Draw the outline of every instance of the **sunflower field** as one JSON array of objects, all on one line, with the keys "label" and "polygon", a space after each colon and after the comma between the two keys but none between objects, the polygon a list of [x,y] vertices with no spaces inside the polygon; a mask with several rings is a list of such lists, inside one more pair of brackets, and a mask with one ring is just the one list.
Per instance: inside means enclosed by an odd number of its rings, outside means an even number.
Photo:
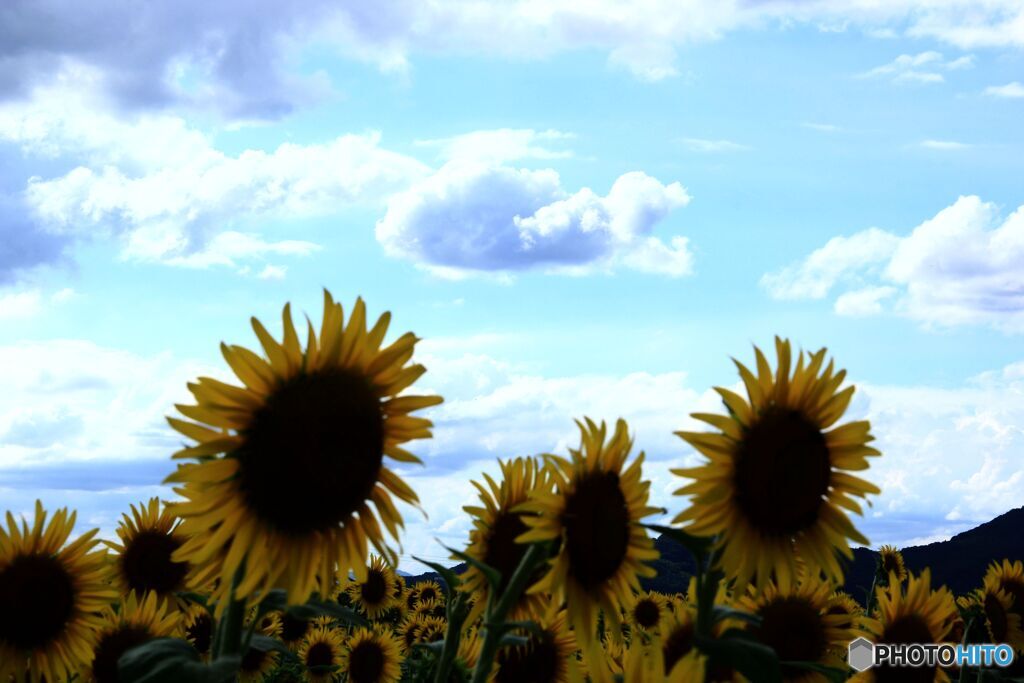
[{"label": "sunflower field", "polygon": [[[9,511],[0,530],[0,682],[220,682],[477,683],[802,681],[1020,681],[1018,669],[873,668],[856,675],[846,664],[847,645],[861,635],[876,643],[1007,643],[1024,653],[1024,565],[1019,561],[994,561],[974,592],[960,596],[932,583],[929,570],[909,574],[898,551],[883,545],[871,592],[854,597],[839,590],[852,544],[869,545],[850,519],[879,488],[863,477],[877,451],[869,422],[842,420],[854,392],[825,351],[795,353],[788,341],[776,338],[774,363],[757,347],[750,367],[736,363],[746,396],[718,387],[723,412],[694,414],[709,430],[676,434],[703,457],[697,467],[679,468],[678,509],[666,511],[649,504],[649,484],[627,423],[578,419],[579,445],[565,452],[500,460],[500,479],[482,474],[476,503],[465,508],[474,525],[464,547],[446,549],[468,568],[461,575],[429,561],[438,578],[407,584],[397,571],[403,520],[395,501],[416,505],[419,497],[398,472],[421,464],[412,442],[431,437],[431,421],[415,414],[443,401],[413,390],[426,368],[412,362],[417,337],[408,332],[384,346],[390,314],[371,323],[361,299],[347,312],[325,291],[322,322],[297,329],[286,305],[280,341],[253,318],[259,351],[222,343],[221,351],[237,383],[201,377],[188,385],[195,403],[178,406],[169,423],[183,438],[171,476],[176,499],[143,501],[122,516],[116,542],[97,539],[97,529],[72,538],[76,513],[37,504],[33,519],[18,519]],[[658,533],[682,545],[696,559],[696,575],[674,595],[643,591],[639,579],[653,576]]]}]

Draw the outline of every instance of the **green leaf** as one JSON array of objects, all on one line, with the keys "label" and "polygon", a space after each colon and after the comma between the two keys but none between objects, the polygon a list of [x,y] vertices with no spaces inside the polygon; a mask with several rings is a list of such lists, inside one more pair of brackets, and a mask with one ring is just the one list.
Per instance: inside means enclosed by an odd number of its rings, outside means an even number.
[{"label": "green leaf", "polygon": [[439,574],[444,580],[450,592],[453,592],[461,583],[456,574],[449,568],[437,563],[426,561],[413,555],[412,558],[429,567]]},{"label": "green leaf", "polygon": [[287,611],[291,615],[297,618],[309,620],[318,616],[328,616],[346,625],[353,626],[368,626],[368,621],[350,608],[341,605],[333,601],[325,601],[318,599],[311,599],[306,604],[289,607]]},{"label": "green leaf", "polygon": [[796,661],[788,661],[779,663],[782,666],[813,671],[822,674],[830,681],[837,683],[843,683],[849,679],[849,670],[833,667],[829,667],[816,662]]},{"label": "green leaf", "polygon": [[496,569],[486,564],[466,553],[446,546],[443,546],[454,555],[479,571],[484,575],[493,591],[497,591],[500,587],[502,577],[500,572]]},{"label": "green leaf", "polygon": [[762,621],[761,616],[721,605],[714,605],[712,612],[713,622],[717,623],[726,619],[742,621],[758,627]]},{"label": "green leaf", "polygon": [[782,679],[778,658],[773,649],[755,640],[752,635],[739,629],[730,629],[718,638],[709,638],[698,635],[694,637],[698,648],[713,659],[712,666],[725,665],[739,672],[749,679],[761,683],[781,683]]},{"label": "green leaf", "polygon": [[713,539],[709,537],[703,537],[690,534],[678,528],[649,524],[641,524],[642,527],[659,533],[680,544],[690,552],[698,563],[707,555],[713,544]]},{"label": "green leaf", "polygon": [[526,647],[530,642],[530,638],[523,636],[508,633],[503,635],[499,643],[499,647],[506,647],[510,646],[517,647]]},{"label": "green leaf", "polygon": [[186,641],[172,638],[161,638],[149,641],[124,653],[118,661],[118,669],[119,679],[127,683],[220,683],[233,680],[241,664],[241,657],[237,655],[223,657],[210,664],[202,663],[196,650]]},{"label": "green leaf", "polygon": [[294,658],[296,656],[281,642],[268,636],[261,634],[254,634],[251,639],[249,644],[249,648],[263,652],[275,651],[284,654],[285,656]]}]

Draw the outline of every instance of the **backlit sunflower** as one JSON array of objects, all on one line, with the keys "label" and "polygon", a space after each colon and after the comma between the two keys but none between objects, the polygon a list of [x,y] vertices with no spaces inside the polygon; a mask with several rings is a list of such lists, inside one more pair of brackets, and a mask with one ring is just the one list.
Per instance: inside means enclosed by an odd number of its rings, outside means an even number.
[{"label": "backlit sunflower", "polygon": [[172,504],[172,512],[183,518],[180,530],[189,539],[173,555],[174,560],[213,565],[219,580],[218,609],[223,609],[236,572],[242,570],[235,597],[244,598],[279,586],[287,589],[289,603],[303,603],[315,589],[330,596],[333,577],[353,571],[357,580],[365,580],[368,542],[395,565],[398,557],[385,541],[380,522],[396,540],[403,522],[391,496],[415,505],[418,496],[386,466],[385,456],[399,462],[420,462],[402,443],[430,436],[430,421],[409,413],[440,403],[442,398],[401,395],[425,370],[421,365],[409,365],[417,338],[409,332],[381,349],[390,319],[388,312],[367,332],[365,306],[359,298],[346,325],[341,308],[325,290],[323,319],[318,337],[310,323],[305,350],[301,345],[287,304],[283,314],[283,341],[277,342],[256,318],[251,322],[267,358],[239,346],[221,345],[223,355],[244,386],[236,386],[205,377],[188,385],[197,404],[176,406],[192,422],[168,417],[171,426],[197,443],[176,453],[175,458],[195,458],[200,462],[182,465],[168,479],[186,501]]},{"label": "backlit sunflower", "polygon": [[118,659],[128,651],[153,639],[176,635],[182,615],[161,598],[155,593],[149,593],[139,599],[134,592],[121,600],[116,610],[112,606],[104,609],[102,622],[98,629],[96,642],[93,646],[85,680],[97,683],[115,683],[119,682]]},{"label": "backlit sunflower", "polygon": [[[910,573],[906,584],[898,583],[876,588],[877,606],[873,627],[875,632],[870,639],[879,644],[939,643],[947,641],[947,636],[958,615],[953,595],[944,587],[937,590],[931,590],[930,569],[925,569],[917,578]],[[949,682],[949,677],[941,667],[921,668],[877,666],[857,674],[851,681],[884,683]]]},{"label": "backlit sunflower", "polygon": [[[486,487],[475,480],[471,482],[478,491],[481,506],[467,506],[463,508],[474,520],[466,553],[483,563],[497,570],[501,576],[498,595],[502,594],[528,547],[515,540],[529,529],[521,518],[525,513],[513,509],[527,501],[530,491],[539,487],[550,490],[550,482],[544,476],[536,458],[519,458],[499,462],[501,473],[500,485],[485,472]],[[471,565],[462,577],[463,583],[461,589],[472,594],[476,601],[467,621],[472,622],[483,612],[491,592],[490,585],[484,574]],[[546,602],[542,596],[524,593],[510,612],[508,619],[515,621],[543,610]]]},{"label": "backlit sunflower", "polygon": [[594,640],[598,611],[602,610],[615,632],[619,634],[619,615],[623,605],[630,600],[631,592],[640,590],[638,576],[653,577],[656,572],[643,562],[657,559],[658,554],[646,532],[637,522],[659,510],[648,505],[649,482],[641,480],[642,451],[626,469],[625,464],[632,446],[626,422],[620,419],[611,438],[606,443],[607,427],[586,419],[585,424],[577,422],[582,434],[580,449],[570,449],[571,459],[550,455],[545,456],[557,490],[533,489],[528,502],[518,508],[532,514],[522,517],[531,530],[518,538],[518,542],[559,541],[559,549],[546,575],[529,589],[531,594],[551,593],[556,604],[566,604],[569,622],[586,652]]},{"label": "backlit sunflower", "polygon": [[985,578],[983,587],[975,592],[976,598],[983,610],[991,643],[1008,643],[1018,651],[1024,651],[1024,632],[1020,613],[1012,611],[1014,599],[1008,592],[1001,588],[998,578],[990,575]]},{"label": "backlit sunflower", "polygon": [[[307,679],[313,683],[321,683],[337,680],[339,676],[338,672],[343,662],[343,656],[345,644],[345,635],[341,630],[320,627],[310,632],[305,639],[297,654],[299,659],[306,670]],[[333,667],[333,669],[325,670],[319,667]]]},{"label": "backlit sunflower", "polygon": [[409,608],[414,609],[416,604],[420,601],[436,600],[440,601],[444,601],[444,594],[439,583],[433,580],[424,580],[416,583],[413,589],[415,596],[415,601]]},{"label": "backlit sunflower", "polygon": [[527,681],[531,683],[569,683],[569,661],[574,659],[577,646],[573,632],[568,629],[565,611],[560,611],[535,620],[542,633],[521,633],[529,637],[529,643],[523,646],[506,647],[499,650],[496,662],[497,673],[493,679],[499,683],[517,683]]},{"label": "backlit sunflower", "polygon": [[200,589],[190,563],[173,561],[171,556],[186,540],[176,529],[180,521],[165,507],[162,511],[159,498],[151,498],[147,504],[131,505],[131,517],[125,512],[116,531],[121,543],[104,541],[114,552],[114,577],[122,594],[133,590],[142,594],[152,591],[163,599],[174,599],[174,605],[187,606],[177,600],[176,592]]},{"label": "backlit sunflower", "polygon": [[[751,586],[748,593],[737,601],[740,609],[759,616],[761,620],[759,626],[749,626],[750,632],[762,643],[772,648],[777,654],[780,661],[811,662],[830,667],[843,667],[843,660],[839,654],[858,635],[848,614],[831,614],[833,588],[830,583],[805,575],[798,583],[788,587],[780,587],[769,581],[756,588]],[[782,665],[783,681],[805,683],[823,683],[828,680],[822,673]],[[840,605],[841,598],[834,602]]]},{"label": "backlit sunflower", "polygon": [[790,342],[775,338],[779,365],[774,375],[762,352],[755,347],[757,376],[736,361],[747,392],[747,399],[725,388],[716,388],[728,410],[728,415],[696,413],[692,416],[713,426],[720,432],[676,432],[710,461],[697,467],[673,470],[674,474],[694,480],[675,493],[691,496],[691,506],[674,518],[693,534],[718,537],[722,569],[742,587],[755,576],[789,585],[797,577],[797,555],[824,572],[838,584],[842,575],[835,550],[852,559],[848,538],[865,545],[869,543],[854,527],[843,509],[861,514],[861,508],[853,498],[879,492],[878,488],[848,472],[868,468],[867,457],[880,454],[867,444],[872,440],[869,421],[851,422],[832,428],[846,410],[855,389],[851,386],[839,391],[846,372],[835,373],[832,361],[822,370],[826,349],[806,356],[802,351],[792,372]]},{"label": "backlit sunflower", "polygon": [[345,590],[352,604],[372,619],[376,619],[397,603],[394,598],[395,574],[380,556],[373,556],[362,580],[358,579],[351,581]]},{"label": "backlit sunflower", "polygon": [[647,591],[634,596],[626,607],[627,621],[632,628],[645,632],[650,632],[656,629],[670,608],[669,600],[662,594],[651,591]]},{"label": "backlit sunflower", "polygon": [[400,643],[389,630],[372,630],[361,628],[352,635],[344,650],[340,669],[347,674],[348,683],[397,683],[401,675],[402,658]]},{"label": "backlit sunflower", "polygon": [[1024,618],[1024,562],[1019,560],[1012,562],[1004,558],[1000,563],[993,562],[988,568],[984,579],[986,583],[992,580],[1013,599],[1009,610]]},{"label": "backlit sunflower", "polygon": [[187,610],[182,621],[182,628],[185,638],[195,649],[201,658],[205,661],[211,653],[214,625],[212,617],[207,609],[201,605],[192,605]]},{"label": "backlit sunflower", "polygon": [[101,623],[99,613],[119,596],[109,585],[109,570],[104,551],[96,551],[99,541],[93,539],[98,530],[92,530],[67,543],[77,515],[64,509],[56,510],[48,525],[41,502],[36,501],[34,522],[31,527],[22,519],[20,526],[10,512],[6,513],[7,530],[0,523],[0,681],[64,681],[87,665],[95,637],[94,629]]},{"label": "backlit sunflower", "polygon": [[891,574],[895,574],[897,581],[901,582],[907,579],[907,572],[902,553],[895,547],[891,545],[884,545],[879,548],[878,566],[882,576],[888,578]]}]

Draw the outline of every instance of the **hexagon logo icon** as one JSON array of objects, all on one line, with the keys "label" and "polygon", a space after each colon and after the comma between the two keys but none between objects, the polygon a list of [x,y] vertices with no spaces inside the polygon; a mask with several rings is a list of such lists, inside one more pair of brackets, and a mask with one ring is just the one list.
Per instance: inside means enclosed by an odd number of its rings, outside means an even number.
[{"label": "hexagon logo icon", "polygon": [[873,666],[874,660],[874,644],[862,637],[859,637],[849,643],[848,650],[848,663],[850,667],[859,672],[863,671]]}]

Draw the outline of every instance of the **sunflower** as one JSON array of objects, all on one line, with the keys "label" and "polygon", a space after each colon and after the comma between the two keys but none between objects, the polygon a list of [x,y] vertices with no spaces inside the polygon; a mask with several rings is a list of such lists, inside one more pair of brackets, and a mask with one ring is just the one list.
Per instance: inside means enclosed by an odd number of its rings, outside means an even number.
[{"label": "sunflower", "polygon": [[496,661],[497,674],[494,679],[497,683],[517,683],[521,681],[527,681],[531,683],[568,683],[570,671],[568,665],[569,661],[574,659],[577,646],[574,634],[568,629],[565,610],[554,613],[549,612],[544,618],[535,620],[540,632],[522,633],[530,638],[526,645],[499,649]]},{"label": "sunflower", "polygon": [[[943,643],[958,616],[954,597],[945,587],[935,590],[931,589],[930,569],[925,568],[918,578],[909,573],[906,584],[896,583],[876,588],[877,606],[873,641],[878,644]],[[869,669],[854,676],[851,680],[863,682],[887,683],[891,681],[928,682],[934,681],[949,682],[949,677],[941,667],[915,668],[880,666]]]},{"label": "sunflower", "polygon": [[162,510],[159,498],[153,497],[147,504],[131,505],[131,517],[126,512],[116,531],[121,543],[104,542],[115,551],[113,576],[122,594],[133,591],[143,594],[153,591],[162,598],[174,598],[174,604],[186,607],[185,603],[178,601],[176,593],[199,588],[190,563],[173,561],[172,554],[185,543],[185,538],[176,530],[180,521],[165,506]]},{"label": "sunflower", "polygon": [[891,545],[882,545],[879,549],[878,564],[878,568],[882,575],[887,579],[891,574],[895,574],[897,582],[901,582],[907,579],[907,571],[902,553],[895,547]]},{"label": "sunflower", "polygon": [[415,614],[423,618],[429,617],[446,618],[447,614],[446,608],[444,604],[437,600],[420,600],[415,609]]},{"label": "sunflower", "polygon": [[67,540],[75,524],[76,514],[65,509],[56,510],[48,525],[41,502],[37,500],[32,528],[23,519],[20,526],[10,512],[6,513],[7,530],[0,523],[0,681],[60,681],[69,678],[87,664],[87,657],[95,638],[94,630],[101,622],[98,615],[106,605],[117,600],[117,592],[109,586],[105,552],[95,550],[100,543],[94,537],[98,530],[89,531],[68,544]]},{"label": "sunflower", "polygon": [[102,621],[97,632],[97,640],[92,649],[92,654],[85,679],[99,683],[115,683],[119,682],[118,665],[119,658],[128,651],[153,639],[172,636],[177,633],[181,614],[172,608],[155,593],[151,592],[140,598],[133,592],[120,601],[116,610],[109,606],[104,610]]},{"label": "sunflower", "polygon": [[[760,617],[760,625],[748,628],[758,641],[772,648],[777,654],[780,661],[812,662],[829,667],[841,667],[844,661],[838,654],[857,636],[852,620],[847,613],[832,614],[829,610],[835,604],[842,607],[842,598],[832,600],[833,589],[830,583],[811,576],[803,576],[797,584],[786,587],[780,587],[769,581],[757,588],[750,586],[747,594],[737,601],[739,608]],[[823,674],[782,665],[783,681],[805,683],[823,683],[828,680]]]},{"label": "sunflower", "polygon": [[[342,665],[345,642],[345,634],[339,629],[331,629],[320,627],[310,632],[305,639],[297,654],[299,659],[306,670],[307,679],[313,683],[321,683],[337,680],[338,676],[338,670]],[[325,670],[318,667],[335,667],[330,670]]]},{"label": "sunflower", "polygon": [[401,604],[404,598],[406,587],[405,578],[396,571],[394,574],[394,578],[392,592],[392,596],[397,603]]},{"label": "sunflower", "polygon": [[[656,642],[660,645],[662,670],[665,679],[673,682],[680,681],[703,680],[706,658],[696,649],[696,619],[694,607],[685,604],[673,603],[665,613],[658,628],[659,637]],[[723,595],[720,588],[719,597]]]},{"label": "sunflower", "polygon": [[242,658],[240,668],[238,672],[238,679],[240,683],[260,683],[268,678],[277,665],[279,658],[279,654],[273,650],[264,651],[249,646]]},{"label": "sunflower", "polygon": [[402,656],[398,639],[388,630],[372,630],[361,628],[352,635],[343,652],[341,664],[341,670],[347,673],[348,683],[397,683],[401,675]]},{"label": "sunflower", "polygon": [[261,634],[277,639],[281,639],[283,632],[282,614],[277,611],[271,611],[261,616],[255,626]]},{"label": "sunflower", "polygon": [[415,610],[415,607],[418,601],[418,596],[415,587],[408,587],[403,594],[403,609],[407,612],[411,612]]},{"label": "sunflower", "polygon": [[[842,620],[836,620],[835,626],[845,629],[854,629],[858,631],[867,630],[866,617],[863,607],[850,595],[843,591],[834,591],[830,597],[824,613],[828,616],[841,616]],[[847,644],[843,644],[842,650],[845,651]]]},{"label": "sunflower", "polygon": [[774,375],[762,352],[755,347],[758,376],[736,361],[749,398],[718,387],[729,415],[696,413],[691,416],[718,428],[719,432],[676,432],[710,461],[697,467],[673,470],[674,474],[694,480],[675,493],[691,496],[691,506],[676,517],[674,523],[685,523],[689,533],[717,537],[721,568],[742,588],[753,576],[788,584],[796,578],[798,556],[826,572],[831,580],[842,584],[842,573],[834,549],[852,559],[848,538],[865,545],[869,542],[853,526],[843,509],[861,514],[861,508],[853,498],[879,492],[879,488],[847,472],[868,468],[867,458],[880,452],[866,444],[872,440],[869,421],[849,422],[832,430],[851,400],[855,387],[838,390],[847,373],[834,371],[832,362],[822,371],[825,348],[806,357],[802,351],[792,372],[790,342],[775,338],[779,365]]},{"label": "sunflower", "polygon": [[418,617],[419,625],[416,631],[416,643],[426,644],[439,641],[445,637],[447,629],[447,623],[445,619],[434,617]]},{"label": "sunflower", "polygon": [[415,599],[412,605],[408,605],[410,609],[415,609],[416,604],[421,601],[435,600],[440,601],[444,601],[444,594],[440,585],[436,580],[424,580],[416,583],[413,589],[415,595]]},{"label": "sunflower", "polygon": [[304,603],[316,587],[322,595],[331,595],[333,576],[353,571],[357,580],[365,580],[368,542],[395,565],[398,556],[386,543],[380,524],[397,540],[403,521],[391,497],[416,505],[418,496],[385,464],[384,455],[398,462],[420,462],[402,443],[430,436],[431,421],[409,415],[413,411],[439,404],[442,398],[401,395],[425,370],[421,365],[408,365],[417,338],[409,332],[381,350],[391,315],[387,313],[367,332],[365,306],[359,298],[346,325],[341,308],[325,290],[323,320],[318,337],[310,322],[307,345],[303,351],[287,304],[283,311],[283,342],[276,341],[255,317],[251,322],[266,355],[266,360],[243,347],[222,345],[222,354],[242,383],[241,387],[204,377],[189,385],[197,405],[177,405],[181,414],[194,421],[168,418],[172,427],[197,443],[176,453],[174,458],[195,458],[200,462],[182,465],[166,481],[183,485],[174,490],[186,500],[170,507],[183,521],[179,530],[189,539],[172,556],[177,561],[209,565],[220,581],[215,595],[222,610],[232,589],[239,600],[276,587],[286,588],[289,603]]},{"label": "sunflower", "polygon": [[1014,599],[1007,591],[1001,588],[998,578],[994,576],[986,576],[982,588],[975,592],[976,598],[984,613],[991,643],[1008,643],[1018,651],[1024,651],[1024,631],[1022,625],[1021,615],[1013,611]]},{"label": "sunflower", "polygon": [[413,646],[419,642],[419,631],[424,621],[413,613],[412,615],[406,617],[399,627],[397,633],[403,653],[408,656],[413,650]]},{"label": "sunflower", "polygon": [[641,481],[642,451],[628,468],[623,469],[632,445],[626,422],[620,419],[610,440],[606,441],[606,425],[598,426],[588,418],[584,424],[577,422],[582,434],[580,449],[570,449],[571,460],[552,455],[545,456],[558,491],[532,489],[529,501],[518,508],[532,514],[522,516],[530,530],[518,538],[518,542],[560,541],[558,552],[545,576],[528,590],[532,594],[551,593],[556,604],[567,604],[569,622],[586,651],[593,641],[599,608],[619,633],[619,612],[634,591],[640,591],[638,576],[653,577],[656,571],[643,563],[659,556],[646,532],[637,522],[659,510],[647,505],[650,482]]},{"label": "sunflower", "polygon": [[211,653],[214,627],[213,619],[208,611],[204,606],[196,604],[189,607],[185,613],[182,622],[182,628],[185,638],[205,661]]},{"label": "sunflower", "polygon": [[[529,546],[515,542],[518,537],[529,530],[522,518],[524,513],[513,509],[528,501],[529,493],[536,488],[550,491],[550,481],[545,476],[536,458],[520,458],[500,462],[501,480],[499,485],[487,474],[483,474],[487,487],[476,481],[471,482],[478,491],[481,506],[467,506],[463,508],[473,519],[473,526],[466,552],[477,560],[497,570],[501,577],[497,597],[503,594],[513,574]],[[474,596],[475,604],[467,619],[471,623],[481,614],[490,596],[491,588],[486,576],[471,564],[462,578],[462,589]],[[542,596],[524,593],[509,614],[509,619],[514,621],[544,610],[545,601]]]},{"label": "sunflower", "polygon": [[1004,559],[999,563],[993,562],[988,568],[984,579],[986,583],[993,580],[999,588],[1007,593],[1012,599],[1010,611],[1024,618],[1024,562],[1018,560],[1011,563],[1008,559]]},{"label": "sunflower", "polygon": [[395,574],[380,556],[373,556],[362,580],[357,579],[350,582],[345,590],[352,604],[356,606],[371,619],[376,619],[396,604],[394,594]]},{"label": "sunflower", "polygon": [[634,596],[632,600],[627,606],[627,620],[631,627],[643,632],[647,632],[655,630],[670,608],[670,602],[664,595],[651,591],[647,591]]},{"label": "sunflower", "polygon": [[280,639],[289,649],[294,650],[298,648],[308,633],[314,626],[312,620],[301,618],[287,611],[283,611],[280,615],[282,627],[281,632]]}]

